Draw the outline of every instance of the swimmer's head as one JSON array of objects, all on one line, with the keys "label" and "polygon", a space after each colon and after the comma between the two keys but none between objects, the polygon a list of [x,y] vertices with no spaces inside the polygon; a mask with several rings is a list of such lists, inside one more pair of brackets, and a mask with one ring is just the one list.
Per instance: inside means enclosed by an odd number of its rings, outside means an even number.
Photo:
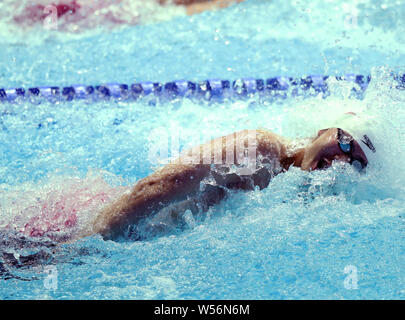
[{"label": "swimmer's head", "polygon": [[362,169],[366,167],[368,163],[368,160],[364,152],[359,144],[350,133],[340,128],[329,128],[320,130],[319,130],[318,134],[305,149],[305,153],[302,162],[301,167],[305,170],[325,169],[331,166],[334,161],[340,161],[349,163],[355,165],[358,169]]},{"label": "swimmer's head", "polygon": [[335,126],[325,129],[319,130],[317,135],[309,144],[305,149],[305,153],[302,162],[301,167],[305,170],[325,169],[331,166],[333,161],[340,161],[349,163],[355,166],[359,169],[364,169],[370,161],[375,159],[376,148],[373,142],[373,136],[370,131],[371,127],[371,123],[366,118],[362,118],[353,113],[347,113],[335,121]]}]

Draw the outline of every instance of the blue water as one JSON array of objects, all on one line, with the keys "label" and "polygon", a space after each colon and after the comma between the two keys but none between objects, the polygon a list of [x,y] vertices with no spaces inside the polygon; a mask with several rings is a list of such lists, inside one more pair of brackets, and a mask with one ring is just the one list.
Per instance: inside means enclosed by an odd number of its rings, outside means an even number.
[{"label": "blue water", "polygon": [[[344,111],[363,111],[379,120],[376,129],[382,149],[378,161],[370,164],[364,176],[348,167],[335,166],[325,171],[308,173],[295,168],[273,179],[267,189],[250,192],[235,192],[231,198],[209,212],[206,219],[191,224],[186,228],[142,242],[112,242],[93,236],[51,252],[43,264],[24,268],[8,268],[14,277],[0,279],[0,297],[4,299],[303,299],[405,299],[404,182],[403,158],[405,92],[396,89],[389,72],[403,70],[405,51],[401,42],[404,30],[405,5],[400,2],[383,5],[378,1],[362,1],[355,7],[339,2],[315,1],[311,2],[257,1],[252,0],[224,10],[191,17],[179,17],[167,22],[127,28],[113,32],[95,31],[91,34],[66,36],[42,30],[19,38],[3,37],[0,55],[0,87],[44,85],[93,84],[116,81],[129,83],[144,80],[204,79],[209,78],[267,77],[281,75],[372,73],[373,78],[363,101],[350,98],[350,88],[341,83],[330,82],[331,94],[327,99],[291,97],[283,100],[267,101],[255,96],[245,100],[214,102],[181,100],[172,102],[160,102],[148,98],[135,102],[108,101],[89,104],[83,102],[0,105],[3,112],[0,121],[0,227],[6,224],[44,192],[62,193],[78,184],[96,185],[102,178],[111,186],[129,186],[150,173],[157,164],[148,159],[153,129],[162,128],[169,135],[180,131],[203,141],[241,129],[263,127],[290,138],[312,136],[327,115]],[[57,273],[57,286],[50,288],[44,266],[52,266]],[[83,212],[79,222],[86,228],[95,212]],[[347,286],[347,276],[356,276],[356,288]],[[356,24],[347,23],[348,13],[357,15]],[[4,250],[15,254],[22,253],[10,246]],[[357,273],[345,273],[346,267]]]}]

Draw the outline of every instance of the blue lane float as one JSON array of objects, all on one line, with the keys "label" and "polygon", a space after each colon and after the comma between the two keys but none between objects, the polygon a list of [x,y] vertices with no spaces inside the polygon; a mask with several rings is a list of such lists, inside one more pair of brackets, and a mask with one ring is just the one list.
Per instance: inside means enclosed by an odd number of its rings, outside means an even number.
[{"label": "blue lane float", "polygon": [[[81,84],[63,87],[50,86],[46,87],[0,89],[0,102],[12,102],[22,98],[32,101],[40,101],[44,99],[51,101],[68,101],[85,99],[95,101],[104,99],[135,100],[143,96],[152,95],[170,99],[182,97],[196,97],[208,99],[234,96],[241,97],[253,94],[268,93],[277,95],[289,92],[295,93],[302,92],[310,92],[327,95],[328,91],[328,86],[326,81],[330,78],[334,78],[339,81],[353,82],[353,92],[363,93],[371,80],[371,76],[348,74],[343,76],[332,76],[314,75],[302,78],[278,77],[263,79],[245,78],[231,81],[215,79],[196,82],[181,80],[164,83],[154,82],[143,82],[131,84],[111,83],[93,86]],[[405,75],[395,77],[400,89],[405,87]]]}]

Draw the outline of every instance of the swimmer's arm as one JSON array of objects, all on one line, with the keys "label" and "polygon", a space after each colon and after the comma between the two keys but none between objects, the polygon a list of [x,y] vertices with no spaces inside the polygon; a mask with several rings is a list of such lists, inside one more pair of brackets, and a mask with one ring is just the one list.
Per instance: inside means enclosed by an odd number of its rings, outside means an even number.
[{"label": "swimmer's arm", "polygon": [[[158,211],[170,203],[177,200],[183,200],[189,196],[194,194],[198,191],[201,180],[208,176],[210,169],[210,165],[203,165],[203,160],[201,156],[196,160],[189,159],[193,148],[174,161],[147,177],[139,181],[130,192],[123,195],[117,200],[106,207],[98,214],[93,224],[93,229],[79,237],[87,236],[96,233],[100,233],[105,238],[113,238],[124,232],[128,225],[134,224],[148,215]],[[204,152],[203,148],[212,142],[194,148],[200,148],[200,156]],[[222,139],[225,141],[225,136],[215,140]]]},{"label": "swimmer's arm", "polygon": [[155,172],[151,175],[139,181],[133,188],[130,193],[125,194],[119,199],[100,212],[94,224],[94,228],[92,233],[99,233],[106,238],[113,238],[120,234],[122,234],[129,225],[137,223],[141,219],[147,217],[147,215],[159,210],[171,202],[179,200],[184,200],[188,195],[195,194],[199,189],[200,181],[209,174],[209,166],[197,165],[185,165],[178,163],[172,163]]},{"label": "swimmer's arm", "polygon": [[[249,132],[246,130],[215,139],[205,144],[201,145],[189,150],[179,158],[147,177],[139,181],[133,188],[130,193],[125,194],[119,199],[102,210],[96,219],[92,233],[100,233],[106,238],[113,238],[118,235],[123,233],[128,226],[136,223],[141,219],[161,209],[170,203],[183,200],[199,192],[200,182],[210,174],[210,163],[214,163],[215,159],[215,154],[222,156],[223,163],[226,163],[226,153],[231,144],[231,148],[241,142],[246,145],[248,142],[248,136]],[[264,130],[257,130],[255,134],[257,139],[257,152],[264,155],[270,154],[273,156],[278,157],[282,149],[279,137],[272,133]],[[203,154],[207,154],[207,150],[212,150],[211,155],[211,162],[204,159]],[[195,155],[195,148],[199,149],[199,153],[196,159]]]}]

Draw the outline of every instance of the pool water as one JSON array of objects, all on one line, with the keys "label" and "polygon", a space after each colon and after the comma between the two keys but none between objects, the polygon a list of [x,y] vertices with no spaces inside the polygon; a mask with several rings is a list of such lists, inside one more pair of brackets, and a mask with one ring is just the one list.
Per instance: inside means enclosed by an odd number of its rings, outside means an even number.
[{"label": "pool water", "polygon": [[[135,101],[102,101],[89,104],[83,101],[32,104],[28,102],[0,105],[0,212],[0,298],[6,299],[405,299],[404,181],[405,91],[398,89],[391,72],[404,73],[405,51],[401,41],[404,32],[405,5],[401,2],[357,1],[355,5],[334,1],[293,2],[252,0],[223,10],[190,17],[178,17],[166,22],[125,28],[112,32],[95,31],[81,35],[61,35],[57,32],[42,30],[21,36],[3,35],[0,54],[0,88],[118,82],[223,79],[246,77],[264,78],[278,75],[299,76],[314,74],[342,75],[346,73],[371,74],[372,79],[363,100],[352,98],[349,84],[329,79],[331,94],[326,98],[293,96],[270,101],[254,95],[244,99],[233,98],[223,101],[188,100],[162,101],[148,97]],[[324,119],[345,111],[362,112],[375,118],[380,153],[378,160],[368,166],[366,174],[360,174],[350,167],[337,164],[328,170],[308,173],[295,168],[274,178],[267,189],[248,192],[234,192],[230,198],[208,212],[205,219],[189,222],[184,228],[144,241],[104,241],[98,234],[65,246],[51,245],[45,239],[28,237],[23,247],[10,229],[38,216],[42,201],[47,200],[55,215],[56,205],[61,203],[73,213],[78,203],[93,201],[86,209],[76,212],[78,228],[88,229],[97,211],[159,165],[149,157],[150,145],[157,142],[152,134],[158,127],[172,137],[181,131],[183,148],[193,138],[201,142],[238,130],[263,127],[290,138],[313,136]],[[38,261],[21,267],[8,262],[35,253]]]}]

